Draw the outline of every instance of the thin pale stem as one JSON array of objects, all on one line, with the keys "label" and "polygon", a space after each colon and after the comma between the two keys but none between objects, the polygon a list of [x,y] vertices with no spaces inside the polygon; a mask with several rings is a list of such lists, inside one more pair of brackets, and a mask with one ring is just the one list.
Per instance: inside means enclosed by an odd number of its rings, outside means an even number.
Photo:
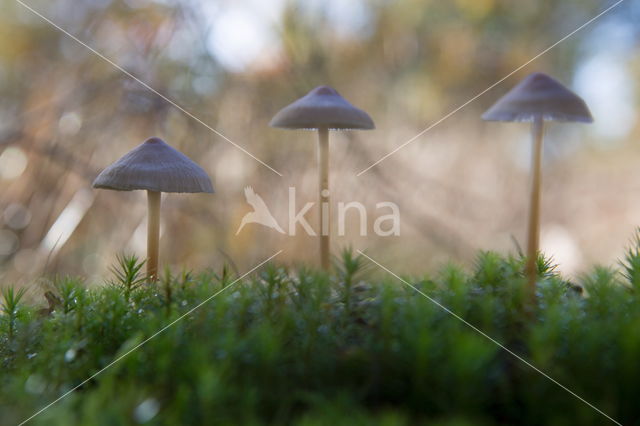
[{"label": "thin pale stem", "polygon": [[152,191],[147,191],[148,199],[148,221],[147,250],[147,276],[150,281],[156,282],[158,278],[159,239],[160,233],[160,216],[161,194],[160,192]]},{"label": "thin pale stem", "polygon": [[329,256],[330,238],[330,218],[329,195],[329,132],[328,128],[321,128],[317,130],[319,135],[318,156],[319,180],[319,190],[320,212],[319,218],[320,230],[320,259],[321,267],[325,270],[329,270],[330,260]]},{"label": "thin pale stem", "polygon": [[531,193],[529,217],[527,249],[527,258],[526,271],[530,293],[534,298],[537,276],[537,259],[539,248],[540,220],[541,188],[541,175],[544,129],[544,122],[542,118],[538,116],[532,124],[532,174]]}]

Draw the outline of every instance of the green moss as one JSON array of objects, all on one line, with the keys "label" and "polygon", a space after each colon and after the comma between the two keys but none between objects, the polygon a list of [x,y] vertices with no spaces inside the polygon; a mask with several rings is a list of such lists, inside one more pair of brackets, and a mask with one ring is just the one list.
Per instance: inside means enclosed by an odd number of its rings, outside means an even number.
[{"label": "green moss", "polygon": [[[235,282],[229,272],[173,275],[167,272],[155,287],[140,281],[138,260],[122,257],[108,286],[87,286],[75,279],[55,279],[48,309],[23,304],[21,292],[6,289],[0,325],[0,418],[3,424],[16,424],[120,357],[119,361],[32,420],[45,425],[184,424],[410,425],[424,423],[445,425],[510,424],[605,424],[607,419],[403,283],[382,272],[365,259],[346,251],[331,276],[305,268],[294,270],[270,264],[254,277]],[[483,252],[470,272],[449,264],[431,278],[407,279],[412,285],[509,348],[623,424],[631,424],[638,419],[637,390],[640,377],[640,297],[637,291],[637,249],[630,250],[622,273],[599,267],[580,279],[585,295],[576,290],[576,284],[563,279],[545,258],[538,261],[540,278],[533,315],[526,305],[522,259]],[[224,292],[151,339],[145,340],[224,287]]]}]

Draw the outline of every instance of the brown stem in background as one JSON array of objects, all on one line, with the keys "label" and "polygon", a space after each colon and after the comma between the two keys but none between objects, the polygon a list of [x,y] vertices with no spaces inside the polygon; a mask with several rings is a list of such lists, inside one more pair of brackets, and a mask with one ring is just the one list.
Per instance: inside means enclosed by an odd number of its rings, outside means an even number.
[{"label": "brown stem in background", "polygon": [[532,149],[532,178],[528,233],[526,274],[527,274],[529,290],[531,297],[535,297],[535,291],[537,276],[537,259],[539,248],[540,218],[541,182],[541,169],[544,131],[544,123],[542,117],[537,117],[532,124],[532,140],[533,144]]},{"label": "brown stem in background", "polygon": [[329,138],[328,133],[329,131],[327,127],[318,129],[319,139],[318,159],[319,177],[319,191],[320,213],[319,217],[320,231],[320,260],[321,266],[325,271],[329,270],[330,259],[329,258],[330,236],[330,219],[329,196]]},{"label": "brown stem in background", "polygon": [[148,199],[148,211],[147,258],[147,276],[150,281],[157,282],[159,250],[160,216],[161,192],[151,191],[147,191]]}]

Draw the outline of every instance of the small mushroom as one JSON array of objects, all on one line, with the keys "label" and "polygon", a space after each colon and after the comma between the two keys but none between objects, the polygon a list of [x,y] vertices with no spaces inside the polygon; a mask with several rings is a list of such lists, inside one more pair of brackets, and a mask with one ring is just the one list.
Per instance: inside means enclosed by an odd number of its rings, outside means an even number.
[{"label": "small mushroom", "polygon": [[539,247],[541,168],[544,130],[544,121],[577,122],[590,123],[594,121],[585,101],[556,80],[543,73],[533,73],[527,77],[500,99],[488,110],[483,114],[482,119],[490,121],[532,122],[532,138],[533,142],[532,159],[532,180],[528,232],[526,272],[531,293],[535,296],[535,287],[537,275],[537,258]]},{"label": "small mushroom", "polygon": [[158,270],[159,238],[161,192],[188,193],[214,193],[210,179],[203,169],[183,154],[167,144],[159,138],[154,137],[148,139],[143,143],[126,154],[99,174],[93,183],[93,187],[98,188],[122,191],[139,190],[146,190],[148,198],[148,227],[147,278],[152,281],[157,281]]},{"label": "small mushroom", "polygon": [[317,129],[319,136],[318,163],[319,173],[320,227],[320,256],[322,269],[329,270],[330,226],[329,199],[329,129],[342,130],[357,129],[366,130],[375,128],[373,121],[367,113],[353,106],[334,89],[328,86],[319,86],[311,91],[306,95],[279,111],[270,122],[270,126],[287,129]]}]

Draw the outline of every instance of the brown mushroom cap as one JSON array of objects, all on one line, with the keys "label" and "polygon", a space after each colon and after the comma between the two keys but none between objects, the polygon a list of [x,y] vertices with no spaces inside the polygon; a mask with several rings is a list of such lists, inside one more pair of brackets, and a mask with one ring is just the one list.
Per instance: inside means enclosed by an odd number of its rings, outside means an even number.
[{"label": "brown mushroom cap", "polygon": [[491,108],[484,113],[482,119],[489,121],[532,121],[537,118],[550,121],[581,122],[590,123],[594,120],[584,100],[553,78],[543,73],[533,73],[528,76],[494,104]]},{"label": "brown mushroom cap", "polygon": [[319,86],[311,91],[306,95],[279,111],[273,118],[269,124],[273,127],[291,129],[316,129],[320,128],[341,129],[373,129],[375,126],[370,116],[364,111],[353,106],[334,89],[328,86]]},{"label": "brown mushroom cap", "polygon": [[133,190],[147,190],[160,192],[193,193],[203,192],[208,193],[214,193],[210,179],[204,170],[186,156],[158,138],[152,137],[126,154],[99,174],[93,183],[93,187],[106,189],[126,191]]}]

